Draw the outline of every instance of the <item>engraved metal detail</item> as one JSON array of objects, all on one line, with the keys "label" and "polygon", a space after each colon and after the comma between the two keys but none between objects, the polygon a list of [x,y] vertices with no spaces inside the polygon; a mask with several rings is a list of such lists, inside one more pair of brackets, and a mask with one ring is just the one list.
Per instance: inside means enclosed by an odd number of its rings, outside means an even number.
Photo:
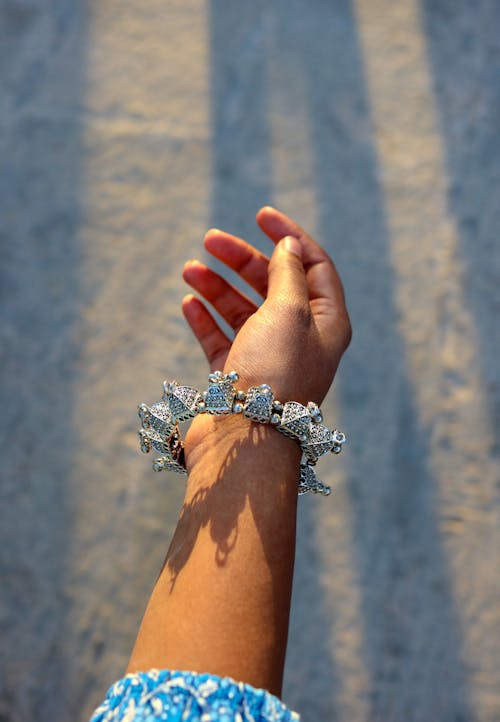
[{"label": "engraved metal detail", "polygon": [[239,375],[234,371],[224,374],[217,370],[209,375],[207,390],[202,393],[192,387],[179,385],[176,381],[165,381],[163,399],[149,407],[145,404],[139,404],[138,412],[142,428],[138,431],[142,452],[147,453],[153,449],[162,455],[153,460],[153,470],[158,471],[173,471],[180,474],[186,474],[183,442],[180,436],[179,423],[195,416],[199,413],[222,414],[242,414],[253,421],[272,424],[282,433],[292,438],[300,444],[303,453],[298,486],[299,495],[310,493],[331,494],[331,488],[318,479],[313,468],[319,458],[330,451],[335,454],[339,454],[346,439],[345,434],[337,429],[332,431],[324,425],[321,410],[315,402],[308,402],[307,406],[293,401],[283,404],[274,398],[271,387],[266,384],[251,387],[246,393],[234,387]]},{"label": "engraved metal detail", "polygon": [[192,387],[178,385],[176,382],[172,382],[166,385],[163,398],[169,405],[173,421],[183,421],[195,416],[197,413],[197,404],[203,400],[198,390]]},{"label": "engraved metal detail", "polygon": [[243,412],[244,416],[254,421],[262,423],[269,423],[272,415],[272,410],[274,397],[270,386],[266,384],[258,386],[253,386],[248,390],[245,403],[243,407]]},{"label": "engraved metal detail", "polygon": [[316,460],[325,454],[329,453],[332,449],[334,441],[331,431],[325,426],[319,423],[312,421],[309,426],[307,442],[306,441],[300,445],[305,455],[312,460]]},{"label": "engraved metal detail", "polygon": [[154,450],[161,454],[171,454],[171,449],[169,440],[162,435],[152,429],[147,432],[147,437],[151,445]]},{"label": "engraved metal detail", "polygon": [[159,433],[165,435],[169,435],[175,426],[169,404],[164,401],[159,401],[152,405],[149,411],[149,423],[152,428]]},{"label": "engraved metal detail", "polygon": [[301,464],[298,490],[298,494],[301,495],[308,493],[319,493],[325,496],[331,495],[331,487],[325,484],[320,480],[318,478],[313,468],[308,464]]},{"label": "engraved metal detail", "polygon": [[307,408],[300,403],[291,401],[284,404],[280,425],[276,428],[284,434],[300,441],[306,441],[311,417]]},{"label": "engraved metal detail", "polygon": [[153,470],[157,472],[164,471],[172,471],[179,474],[184,475],[188,474],[185,467],[181,465],[178,461],[168,456],[162,456],[162,457],[155,459],[152,463]]},{"label": "engraved metal detail", "polygon": [[209,383],[205,396],[204,394],[205,409],[207,413],[214,415],[230,414],[232,411],[233,403],[236,393],[234,385],[235,379],[233,375],[235,372],[225,375],[218,371],[209,375]]}]

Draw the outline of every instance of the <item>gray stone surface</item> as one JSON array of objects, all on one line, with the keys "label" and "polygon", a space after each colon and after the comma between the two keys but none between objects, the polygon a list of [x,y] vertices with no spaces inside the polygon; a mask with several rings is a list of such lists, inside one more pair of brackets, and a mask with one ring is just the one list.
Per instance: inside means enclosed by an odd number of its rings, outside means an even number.
[{"label": "gray stone surface", "polygon": [[350,446],[323,476],[337,487],[332,498],[300,500],[298,553],[284,698],[308,720],[492,722],[500,717],[499,593],[500,259],[499,146],[500,6],[493,1],[401,0],[234,2],[227,0],[127,0],[4,0],[0,9],[1,384],[0,663],[0,721],[5,722],[84,720],[123,669],[147,598],[174,526],[183,491],[174,478],[157,479],[136,449],[134,404],[155,399],[165,374],[202,384],[206,367],[180,317],[182,262],[199,253],[202,233],[213,224],[270,247],[252,223],[257,206],[272,201],[313,231],[335,258],[345,284],[355,336],[324,412],[349,433]]}]

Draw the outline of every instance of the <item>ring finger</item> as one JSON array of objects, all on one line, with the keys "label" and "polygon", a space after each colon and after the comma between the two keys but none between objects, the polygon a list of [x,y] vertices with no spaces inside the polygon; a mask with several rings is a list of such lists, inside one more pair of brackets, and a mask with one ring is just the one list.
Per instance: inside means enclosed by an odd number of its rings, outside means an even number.
[{"label": "ring finger", "polygon": [[219,275],[200,262],[192,259],[186,263],[183,272],[183,278],[187,283],[210,303],[236,333],[245,322],[257,309],[256,305]]}]

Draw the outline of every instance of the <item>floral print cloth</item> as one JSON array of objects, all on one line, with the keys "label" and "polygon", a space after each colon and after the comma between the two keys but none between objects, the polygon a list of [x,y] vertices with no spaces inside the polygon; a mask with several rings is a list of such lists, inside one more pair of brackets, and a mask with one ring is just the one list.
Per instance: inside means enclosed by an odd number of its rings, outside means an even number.
[{"label": "floral print cloth", "polygon": [[255,688],[248,684],[208,674],[165,670],[151,670],[126,676],[111,686],[104,701],[94,713],[90,722],[189,722],[300,722],[299,715],[288,708],[276,697],[264,690]]}]

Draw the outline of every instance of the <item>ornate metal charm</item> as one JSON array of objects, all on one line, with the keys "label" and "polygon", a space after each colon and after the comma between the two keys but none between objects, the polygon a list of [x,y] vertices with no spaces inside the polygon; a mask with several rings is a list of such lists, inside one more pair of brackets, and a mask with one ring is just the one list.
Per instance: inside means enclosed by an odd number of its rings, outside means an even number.
[{"label": "ornate metal charm", "polygon": [[155,471],[168,470],[176,471],[178,473],[186,473],[185,465],[183,444],[180,437],[179,429],[176,424],[169,436],[165,436],[154,429],[147,431],[141,430],[139,434],[141,438],[141,442],[147,447],[151,448],[160,453],[162,457],[153,461],[153,468]]},{"label": "ornate metal charm", "polygon": [[177,382],[173,381],[169,383],[164,382],[164,390],[163,399],[168,403],[171,413],[173,422],[183,421],[196,415],[198,403],[202,401],[202,397],[198,390],[192,387],[184,386],[180,386]]},{"label": "ornate metal charm", "polygon": [[234,383],[237,379],[237,373],[235,378],[232,372],[226,375],[222,374],[219,370],[209,375],[209,383],[208,388],[204,395],[205,411],[210,414],[217,415],[228,414],[232,413],[233,402],[236,394]]},{"label": "ornate metal charm", "polygon": [[246,400],[243,406],[243,415],[257,422],[264,423],[269,423],[271,416],[274,397],[270,386],[266,384],[258,386],[254,386],[249,389],[246,396]]},{"label": "ornate metal charm", "polygon": [[166,436],[170,435],[175,426],[175,422],[173,421],[170,407],[165,401],[159,401],[152,405],[149,410],[149,423],[152,428],[160,434]]},{"label": "ornate metal charm", "polygon": [[319,493],[325,496],[331,495],[331,487],[326,485],[318,479],[314,470],[309,464],[301,464],[300,469],[300,473],[298,489],[298,494],[301,495],[308,493]]},{"label": "ornate metal charm", "polygon": [[319,423],[311,422],[309,426],[307,441],[301,444],[302,450],[308,459],[315,461],[332,450],[334,440],[331,431],[325,426]]},{"label": "ornate metal charm", "polygon": [[153,470],[157,472],[164,471],[172,471],[179,474],[183,475],[187,475],[187,472],[184,466],[178,461],[168,456],[163,456],[158,458],[153,461],[152,466]]},{"label": "ornate metal charm", "polygon": [[280,423],[277,427],[279,431],[286,435],[298,440],[301,442],[306,442],[307,438],[311,417],[307,408],[300,403],[291,401],[284,404],[283,410]]},{"label": "ornate metal charm", "polygon": [[152,448],[156,451],[161,454],[171,454],[171,448],[170,439],[165,437],[152,429],[145,433],[146,434]]}]

